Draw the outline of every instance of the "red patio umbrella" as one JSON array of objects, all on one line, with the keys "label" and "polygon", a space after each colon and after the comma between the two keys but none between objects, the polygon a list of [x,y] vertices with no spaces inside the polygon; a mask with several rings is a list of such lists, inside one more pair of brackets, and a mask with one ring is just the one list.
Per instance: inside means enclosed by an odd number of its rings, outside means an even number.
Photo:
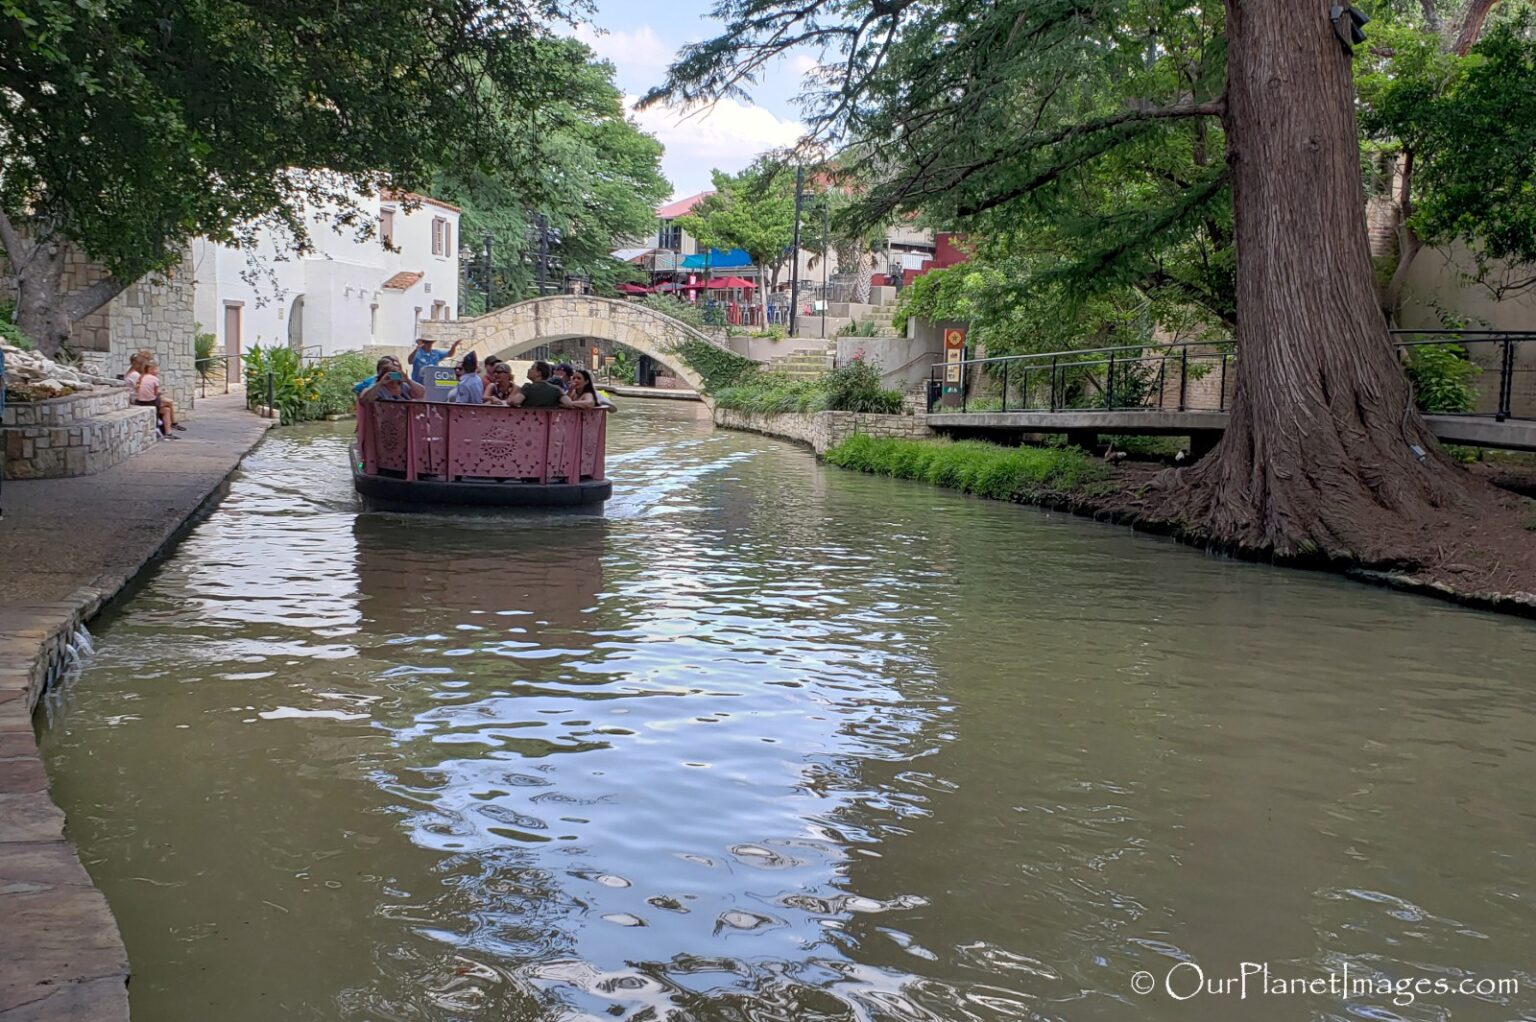
[{"label": "red patio umbrella", "polygon": [[618,286],[617,290],[622,293],[627,294],[640,295],[652,293],[652,289],[639,284],[629,283],[623,283]]},{"label": "red patio umbrella", "polygon": [[757,286],[754,282],[735,276],[716,278],[709,281],[705,286],[709,289],[753,289]]}]

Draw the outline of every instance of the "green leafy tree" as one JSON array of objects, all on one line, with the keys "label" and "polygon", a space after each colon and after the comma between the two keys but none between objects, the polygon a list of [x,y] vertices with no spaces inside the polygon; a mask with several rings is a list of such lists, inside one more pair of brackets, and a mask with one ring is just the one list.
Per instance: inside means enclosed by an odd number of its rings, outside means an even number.
[{"label": "green leafy tree", "polygon": [[761,159],[737,174],[712,171],[715,193],[697,203],[690,214],[678,220],[678,224],[696,239],[702,248],[741,248],[766,273],[766,286],[758,288],[758,296],[766,311],[767,291],[777,285],[793,240],[795,207],[793,174],[785,171],[769,160]]},{"label": "green leafy tree", "polygon": [[1427,0],[1402,12],[1384,4],[1378,43],[1356,55],[1357,73],[1370,149],[1385,169],[1383,184],[1392,188],[1397,234],[1395,257],[1382,292],[1382,308],[1391,317],[1399,312],[1409,271],[1425,245],[1464,244],[1476,259],[1476,278],[1499,296],[1536,285],[1536,206],[1531,197],[1531,182],[1536,179],[1536,40],[1533,36],[1533,5],[1507,2],[1499,13],[1490,2],[1451,6]]},{"label": "green leafy tree", "polygon": [[769,64],[791,50],[828,54],[829,64],[807,78],[808,143],[842,147],[877,184],[861,197],[853,216],[874,223],[911,210],[966,229],[990,213],[1078,227],[1081,257],[1067,241],[1050,247],[1064,279],[1131,283],[1192,255],[1183,249],[1194,230],[1230,225],[1232,313],[1239,351],[1235,397],[1225,438],[1210,456],[1161,480],[1145,508],[1195,539],[1284,556],[1394,563],[1417,555],[1423,526],[1466,499],[1472,485],[1443,453],[1412,406],[1410,389],[1381,316],[1366,238],[1352,65],[1323,4],[1280,0],[1002,0],[981,6],[970,0],[721,0],[722,34],[685,48],[648,101],[686,103],[739,93]]},{"label": "green leafy tree", "polygon": [[[627,118],[611,64],[597,61],[589,49],[573,38],[541,42],[540,46],[561,50],[555,62],[575,68],[564,97],[538,111],[545,132],[539,146],[544,158],[533,169],[452,165],[442,167],[436,175],[433,194],[462,206],[461,235],[479,252],[485,233],[492,236],[494,286],[498,303],[536,294],[537,214],[543,214],[554,241],[549,248],[549,280],[558,286],[566,273],[586,276],[599,293],[608,293],[620,282],[638,278],[634,268],[613,259],[610,253],[626,239],[643,235],[654,226],[655,208],[671,190],[660,170],[662,145]],[[501,130],[513,138],[522,130],[523,113],[504,103]],[[481,295],[471,288],[469,311],[480,311]]]},{"label": "green leafy tree", "polygon": [[[284,227],[303,244],[308,228],[306,210],[331,209],[336,227],[371,230],[347,197],[355,189],[423,190],[442,165],[539,166],[545,109],[558,109],[583,65],[575,49],[540,45],[544,19],[564,16],[565,0],[190,0],[170,5],[152,0],[8,0],[0,25],[0,116],[0,241],[18,286],[17,322],[46,352],[57,352],[76,323],[147,272],[168,268],[190,236],[237,243],[263,221]],[[107,266],[108,275],[84,288],[69,289],[64,278],[66,241]],[[522,129],[510,135],[502,129],[514,119]]]}]

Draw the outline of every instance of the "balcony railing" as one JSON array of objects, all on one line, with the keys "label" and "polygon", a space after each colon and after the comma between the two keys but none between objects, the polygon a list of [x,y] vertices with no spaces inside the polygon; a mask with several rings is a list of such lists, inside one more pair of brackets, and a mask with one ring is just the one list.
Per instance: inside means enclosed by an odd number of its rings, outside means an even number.
[{"label": "balcony railing", "polygon": [[583,409],[529,409],[484,405],[380,401],[359,404],[357,424],[358,456],[364,473],[408,480],[527,482],[536,484],[604,480],[607,412]]}]

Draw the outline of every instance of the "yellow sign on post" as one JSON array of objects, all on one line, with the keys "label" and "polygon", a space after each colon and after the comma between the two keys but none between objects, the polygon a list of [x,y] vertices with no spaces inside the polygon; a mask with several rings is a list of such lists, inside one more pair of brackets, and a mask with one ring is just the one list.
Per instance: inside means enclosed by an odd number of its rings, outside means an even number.
[{"label": "yellow sign on post", "polygon": [[945,370],[944,381],[940,403],[947,407],[960,407],[963,402],[963,363],[965,355],[966,328],[946,328],[943,333]]}]

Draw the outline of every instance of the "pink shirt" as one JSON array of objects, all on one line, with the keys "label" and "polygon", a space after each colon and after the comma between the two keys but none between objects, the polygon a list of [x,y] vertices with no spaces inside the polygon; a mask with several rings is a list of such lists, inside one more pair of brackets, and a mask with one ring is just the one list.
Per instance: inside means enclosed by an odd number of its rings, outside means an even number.
[{"label": "pink shirt", "polygon": [[138,381],[135,390],[135,400],[143,402],[153,402],[160,396],[160,385],[157,375],[151,374],[143,374]]}]

